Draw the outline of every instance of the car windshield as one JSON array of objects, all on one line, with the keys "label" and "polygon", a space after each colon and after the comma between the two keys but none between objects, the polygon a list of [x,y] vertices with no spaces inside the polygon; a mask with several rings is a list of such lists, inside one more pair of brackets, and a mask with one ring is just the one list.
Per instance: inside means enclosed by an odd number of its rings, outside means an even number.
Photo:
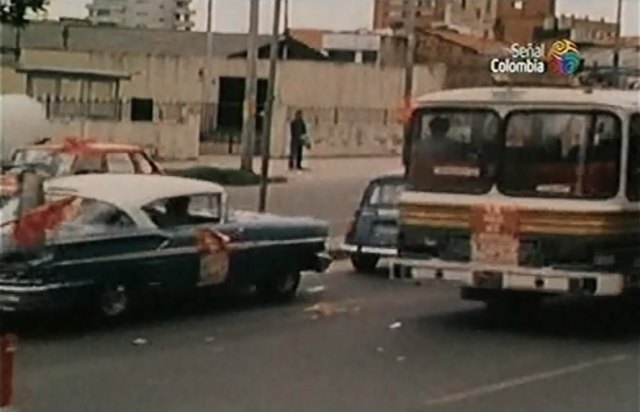
[{"label": "car windshield", "polygon": [[504,194],[516,196],[588,198],[607,198],[616,195],[619,185],[619,174],[621,151],[621,128],[617,117],[609,113],[595,112],[528,111],[512,113],[506,120],[506,146],[499,188]]},{"label": "car windshield", "polygon": [[397,206],[401,193],[404,188],[404,184],[400,182],[389,183],[391,182],[387,182],[383,183],[376,183],[372,189],[367,200],[367,204],[371,206]]},{"label": "car windshield", "polygon": [[484,110],[443,110],[431,111],[419,112],[414,125],[412,144],[413,159],[409,173],[409,185],[416,190],[458,193],[484,193],[490,190],[496,173],[499,154],[499,133],[500,119],[495,112]]},{"label": "car windshield", "polygon": [[26,166],[42,166],[47,170],[45,171],[53,176],[58,176],[70,174],[74,159],[74,156],[70,154],[57,152],[52,150],[32,148],[34,149],[21,149],[16,151],[12,160],[12,165],[18,168]]}]

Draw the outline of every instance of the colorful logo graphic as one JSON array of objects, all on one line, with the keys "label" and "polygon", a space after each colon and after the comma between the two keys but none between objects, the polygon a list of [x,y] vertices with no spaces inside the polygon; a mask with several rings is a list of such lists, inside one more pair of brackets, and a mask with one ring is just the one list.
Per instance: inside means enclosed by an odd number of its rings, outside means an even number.
[{"label": "colorful logo graphic", "polygon": [[557,74],[562,75],[569,76],[577,74],[580,71],[582,59],[575,43],[569,40],[561,40],[553,43],[549,52],[547,55],[547,62],[550,69]]}]

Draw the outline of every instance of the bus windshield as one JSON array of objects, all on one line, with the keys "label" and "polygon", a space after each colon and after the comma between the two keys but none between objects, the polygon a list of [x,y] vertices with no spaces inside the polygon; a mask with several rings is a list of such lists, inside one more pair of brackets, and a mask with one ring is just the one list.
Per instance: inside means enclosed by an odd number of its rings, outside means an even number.
[{"label": "bus windshield", "polygon": [[487,110],[469,110],[454,109],[450,110],[429,110],[417,113],[413,131],[412,156],[408,179],[408,183],[412,190],[453,193],[465,193],[478,194],[487,193],[493,185],[500,155],[500,118],[495,112]]},{"label": "bus windshield", "polygon": [[633,201],[640,201],[640,114],[634,114],[632,117],[629,132],[629,151],[627,177],[627,197]]},{"label": "bus windshield", "polygon": [[568,198],[609,198],[616,195],[619,187],[619,180],[621,149],[621,127],[618,118],[612,114],[599,112],[537,111],[514,111],[506,118],[505,133],[506,147],[503,158],[499,187],[500,191],[507,195],[514,196]]}]

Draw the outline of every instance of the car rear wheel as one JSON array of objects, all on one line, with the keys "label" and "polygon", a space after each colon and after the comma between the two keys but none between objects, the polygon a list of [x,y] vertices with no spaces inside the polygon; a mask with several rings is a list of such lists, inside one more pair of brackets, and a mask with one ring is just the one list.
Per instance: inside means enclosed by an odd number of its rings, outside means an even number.
[{"label": "car rear wheel", "polygon": [[280,276],[275,277],[257,286],[257,290],[262,300],[271,303],[285,303],[294,299],[297,293],[301,278],[300,271],[291,271]]},{"label": "car rear wheel", "polygon": [[380,257],[376,255],[364,254],[357,253],[350,256],[351,263],[355,270],[360,273],[370,273],[376,270]]},{"label": "car rear wheel", "polygon": [[129,287],[123,283],[103,284],[98,294],[98,311],[101,317],[108,319],[119,319],[130,313],[131,303],[131,296]]}]

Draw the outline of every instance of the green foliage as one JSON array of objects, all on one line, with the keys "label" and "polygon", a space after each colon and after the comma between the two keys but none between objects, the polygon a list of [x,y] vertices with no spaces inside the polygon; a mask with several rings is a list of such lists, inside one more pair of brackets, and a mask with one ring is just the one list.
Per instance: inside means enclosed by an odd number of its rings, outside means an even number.
[{"label": "green foliage", "polygon": [[[168,170],[167,173],[171,175],[176,176],[203,180],[228,186],[247,186],[256,185],[261,182],[261,177],[257,174],[241,170],[220,168],[203,166],[199,166],[186,169],[178,170]],[[269,178],[271,183],[281,183],[286,182],[286,178],[280,177]]]},{"label": "green foliage", "polygon": [[0,0],[0,23],[5,24],[9,24],[19,28],[25,27],[28,23],[27,15],[31,12],[36,13],[46,11],[46,9],[49,4],[49,0]]}]

